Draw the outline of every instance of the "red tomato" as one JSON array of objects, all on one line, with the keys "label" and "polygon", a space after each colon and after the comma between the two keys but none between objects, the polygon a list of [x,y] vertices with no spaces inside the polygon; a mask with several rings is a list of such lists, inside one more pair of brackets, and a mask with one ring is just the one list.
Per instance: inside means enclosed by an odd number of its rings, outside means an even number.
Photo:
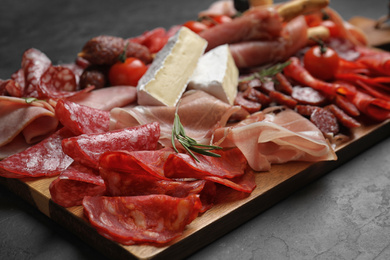
[{"label": "red tomato", "polygon": [[320,79],[325,81],[333,79],[335,75],[339,65],[339,57],[337,53],[333,49],[326,47],[322,45],[316,45],[307,51],[304,56],[304,66],[309,73],[316,78]]},{"label": "red tomato", "polygon": [[338,27],[333,21],[329,20],[324,20],[326,21],[322,21],[320,25],[324,26],[325,27],[329,30],[331,38],[332,37],[338,37],[340,36],[340,32]]},{"label": "red tomato", "polygon": [[212,19],[213,21],[214,19],[215,23],[220,24],[232,21],[232,18],[226,15],[216,15],[218,16],[213,16]]},{"label": "red tomato", "polygon": [[122,85],[133,86],[137,86],[139,79],[143,76],[147,69],[147,66],[140,60],[136,58],[130,57],[125,60],[125,62],[119,61],[113,65],[111,67],[108,75],[110,84],[113,86]]},{"label": "red tomato", "polygon": [[191,30],[196,33],[199,33],[204,30],[210,27],[207,26],[207,25],[201,22],[195,21],[187,21],[187,22],[183,24],[183,25]]}]

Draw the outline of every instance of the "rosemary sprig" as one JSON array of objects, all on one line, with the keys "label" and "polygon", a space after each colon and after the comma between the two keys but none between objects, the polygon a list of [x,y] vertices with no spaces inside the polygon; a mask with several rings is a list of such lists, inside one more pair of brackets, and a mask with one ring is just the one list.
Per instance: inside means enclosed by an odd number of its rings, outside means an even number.
[{"label": "rosemary sprig", "polygon": [[290,64],[290,61],[287,61],[283,63],[278,63],[270,67],[266,68],[264,68],[256,72],[255,72],[251,75],[240,80],[242,82],[253,80],[253,79],[257,78],[262,82],[264,82],[268,79],[266,78],[271,78],[275,76],[278,73],[282,72],[282,70]]},{"label": "rosemary sprig", "polygon": [[177,105],[175,114],[174,119],[171,139],[172,145],[175,151],[179,153],[176,147],[175,142],[175,138],[179,142],[188,153],[198,162],[200,162],[193,152],[208,156],[217,157],[221,157],[221,155],[209,151],[223,148],[218,146],[198,144],[196,140],[186,135],[183,125],[181,123],[178,113],[178,109],[179,105]]}]

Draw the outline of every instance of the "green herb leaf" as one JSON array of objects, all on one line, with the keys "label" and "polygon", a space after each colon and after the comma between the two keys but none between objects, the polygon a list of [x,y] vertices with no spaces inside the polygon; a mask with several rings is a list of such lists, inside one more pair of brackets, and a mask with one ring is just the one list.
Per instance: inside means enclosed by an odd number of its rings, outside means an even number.
[{"label": "green herb leaf", "polygon": [[217,157],[221,157],[221,155],[215,153],[209,152],[210,150],[221,149],[222,149],[222,147],[210,145],[198,144],[196,140],[186,135],[185,132],[184,128],[180,121],[180,119],[178,115],[178,109],[179,105],[178,103],[176,110],[174,118],[172,133],[171,139],[172,145],[174,149],[178,154],[179,152],[176,147],[175,140],[179,140],[178,141],[189,154],[198,162],[200,162],[193,152],[208,156]]},{"label": "green herb leaf", "polygon": [[278,63],[270,67],[264,68],[258,71],[247,77],[240,80],[242,82],[249,81],[254,79],[257,78],[262,82],[264,82],[275,76],[277,74],[283,71],[283,69],[289,65],[291,61],[287,61],[283,63]]}]

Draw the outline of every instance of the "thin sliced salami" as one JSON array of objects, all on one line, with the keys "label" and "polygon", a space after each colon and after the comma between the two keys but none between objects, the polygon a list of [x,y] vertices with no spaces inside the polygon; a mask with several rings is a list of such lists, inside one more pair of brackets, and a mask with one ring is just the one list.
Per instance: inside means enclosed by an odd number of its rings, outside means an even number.
[{"label": "thin sliced salami", "polygon": [[121,197],[107,197],[103,196],[95,197],[85,197],[83,201],[84,213],[90,222],[102,236],[126,245],[141,244],[149,244],[160,245],[165,244],[180,236],[188,225],[197,217],[202,205],[198,195],[194,195],[184,198],[177,198],[164,195],[147,195],[145,196]]},{"label": "thin sliced salami", "polygon": [[247,166],[247,162],[246,159],[242,153],[238,148],[234,148],[224,151],[215,151],[215,153],[221,154],[221,157],[213,157],[201,155],[197,155],[200,162],[196,162],[190,155],[181,153],[174,153],[168,156],[167,160],[164,166],[164,175],[171,178],[192,178],[203,179],[207,176],[214,176],[222,178],[232,178],[243,175]]},{"label": "thin sliced salami", "polygon": [[64,170],[73,162],[73,159],[64,153],[61,148],[61,143],[63,139],[68,138],[73,135],[68,129],[62,128],[44,140],[22,152],[18,153],[7,158],[0,162],[0,176],[11,178],[15,178],[51,176],[59,175]]},{"label": "thin sliced salami", "polygon": [[105,111],[78,104],[70,101],[63,100],[59,100],[56,105],[55,112],[56,116],[62,124],[72,131],[75,135],[86,134],[103,133],[109,131],[109,125],[110,115],[108,111]]},{"label": "thin sliced salami", "polygon": [[169,180],[169,178],[165,177],[163,167],[168,156],[174,152],[172,149],[160,149],[162,150],[142,151],[118,151],[106,152],[100,157],[99,162],[99,168],[108,170],[112,170],[120,172],[129,173],[141,173],[146,175],[150,175],[155,177],[161,179]]},{"label": "thin sliced salami", "polygon": [[151,123],[149,124],[121,129],[99,134],[85,134],[64,139],[62,143],[62,147],[64,152],[78,162],[86,166],[98,169],[99,156],[108,151],[124,150],[128,151],[147,150],[155,150],[157,147],[158,141],[160,134],[160,128],[158,123]]},{"label": "thin sliced salami", "polygon": [[205,179],[217,183],[221,184],[225,186],[241,192],[250,193],[256,188],[255,176],[253,170],[248,167],[244,174],[231,179],[222,178],[214,176],[206,176]]},{"label": "thin sliced salami", "polygon": [[80,164],[73,162],[68,168],[61,173],[57,179],[56,179],[50,184],[49,189],[51,195],[51,199],[56,203],[64,207],[68,207],[81,205],[82,201],[85,196],[95,196],[104,195],[106,190],[104,182],[98,171]]}]

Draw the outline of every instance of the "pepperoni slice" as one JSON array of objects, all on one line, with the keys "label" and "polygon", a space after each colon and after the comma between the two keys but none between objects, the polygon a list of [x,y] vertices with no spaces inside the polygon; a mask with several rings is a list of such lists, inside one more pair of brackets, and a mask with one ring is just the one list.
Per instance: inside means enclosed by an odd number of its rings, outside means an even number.
[{"label": "pepperoni slice", "polygon": [[251,193],[256,187],[255,176],[253,170],[248,167],[248,168],[243,175],[230,179],[222,178],[214,176],[206,176],[205,179],[213,182],[218,183],[238,191],[247,193]]},{"label": "pepperoni slice", "polygon": [[85,134],[68,138],[62,141],[62,150],[76,161],[86,166],[98,169],[99,158],[104,152],[120,150],[134,151],[141,150],[156,150],[158,141],[160,134],[160,127],[158,123],[151,123],[149,124],[126,128],[99,134]]},{"label": "pepperoni slice", "polygon": [[334,104],[332,104],[325,107],[327,109],[334,114],[338,121],[343,125],[348,128],[353,128],[361,126],[361,124],[356,120],[347,114],[341,109]]},{"label": "pepperoni slice", "polygon": [[78,104],[70,101],[63,100],[59,100],[56,105],[55,110],[56,116],[62,124],[72,131],[76,135],[84,134],[103,133],[109,131],[110,112],[101,110]]},{"label": "pepperoni slice", "polygon": [[250,113],[254,113],[260,110],[261,108],[261,104],[253,101],[251,101],[245,98],[243,93],[242,92],[238,92],[234,102],[234,104],[240,106],[244,109]]},{"label": "pepperoni slice", "polygon": [[247,162],[244,156],[238,148],[235,148],[224,151],[214,151],[222,156],[220,157],[214,157],[199,155],[197,156],[200,162],[196,162],[190,155],[181,153],[174,153],[168,156],[167,160],[164,166],[164,170],[165,176],[173,178],[192,178],[203,179],[207,176],[214,176],[222,178],[232,178],[243,175],[247,166]]},{"label": "pepperoni slice", "polygon": [[73,134],[67,128],[62,128],[44,140],[22,152],[18,153],[7,158],[0,162],[0,176],[11,178],[54,176],[59,174],[69,166],[73,161],[73,159],[64,153],[61,148],[61,143],[63,139],[73,136]]},{"label": "pepperoni slice", "polygon": [[123,197],[90,197],[88,196],[83,199],[84,213],[90,222],[102,236],[126,245],[151,243],[149,244],[165,244],[180,236],[188,225],[197,217],[201,208],[201,202],[198,195],[192,195],[185,198],[178,198],[165,195],[147,195],[143,196]]},{"label": "pepperoni slice", "polygon": [[99,172],[93,169],[74,162],[65,170],[50,184],[49,189],[51,195],[51,199],[56,203],[64,207],[68,207],[81,205],[82,201],[85,196],[95,196],[104,195],[106,188],[103,179],[99,174]]},{"label": "pepperoni slice", "polygon": [[280,105],[283,105],[288,107],[292,109],[296,106],[298,102],[296,100],[289,96],[277,91],[270,91],[269,95],[270,99],[274,101]]}]

